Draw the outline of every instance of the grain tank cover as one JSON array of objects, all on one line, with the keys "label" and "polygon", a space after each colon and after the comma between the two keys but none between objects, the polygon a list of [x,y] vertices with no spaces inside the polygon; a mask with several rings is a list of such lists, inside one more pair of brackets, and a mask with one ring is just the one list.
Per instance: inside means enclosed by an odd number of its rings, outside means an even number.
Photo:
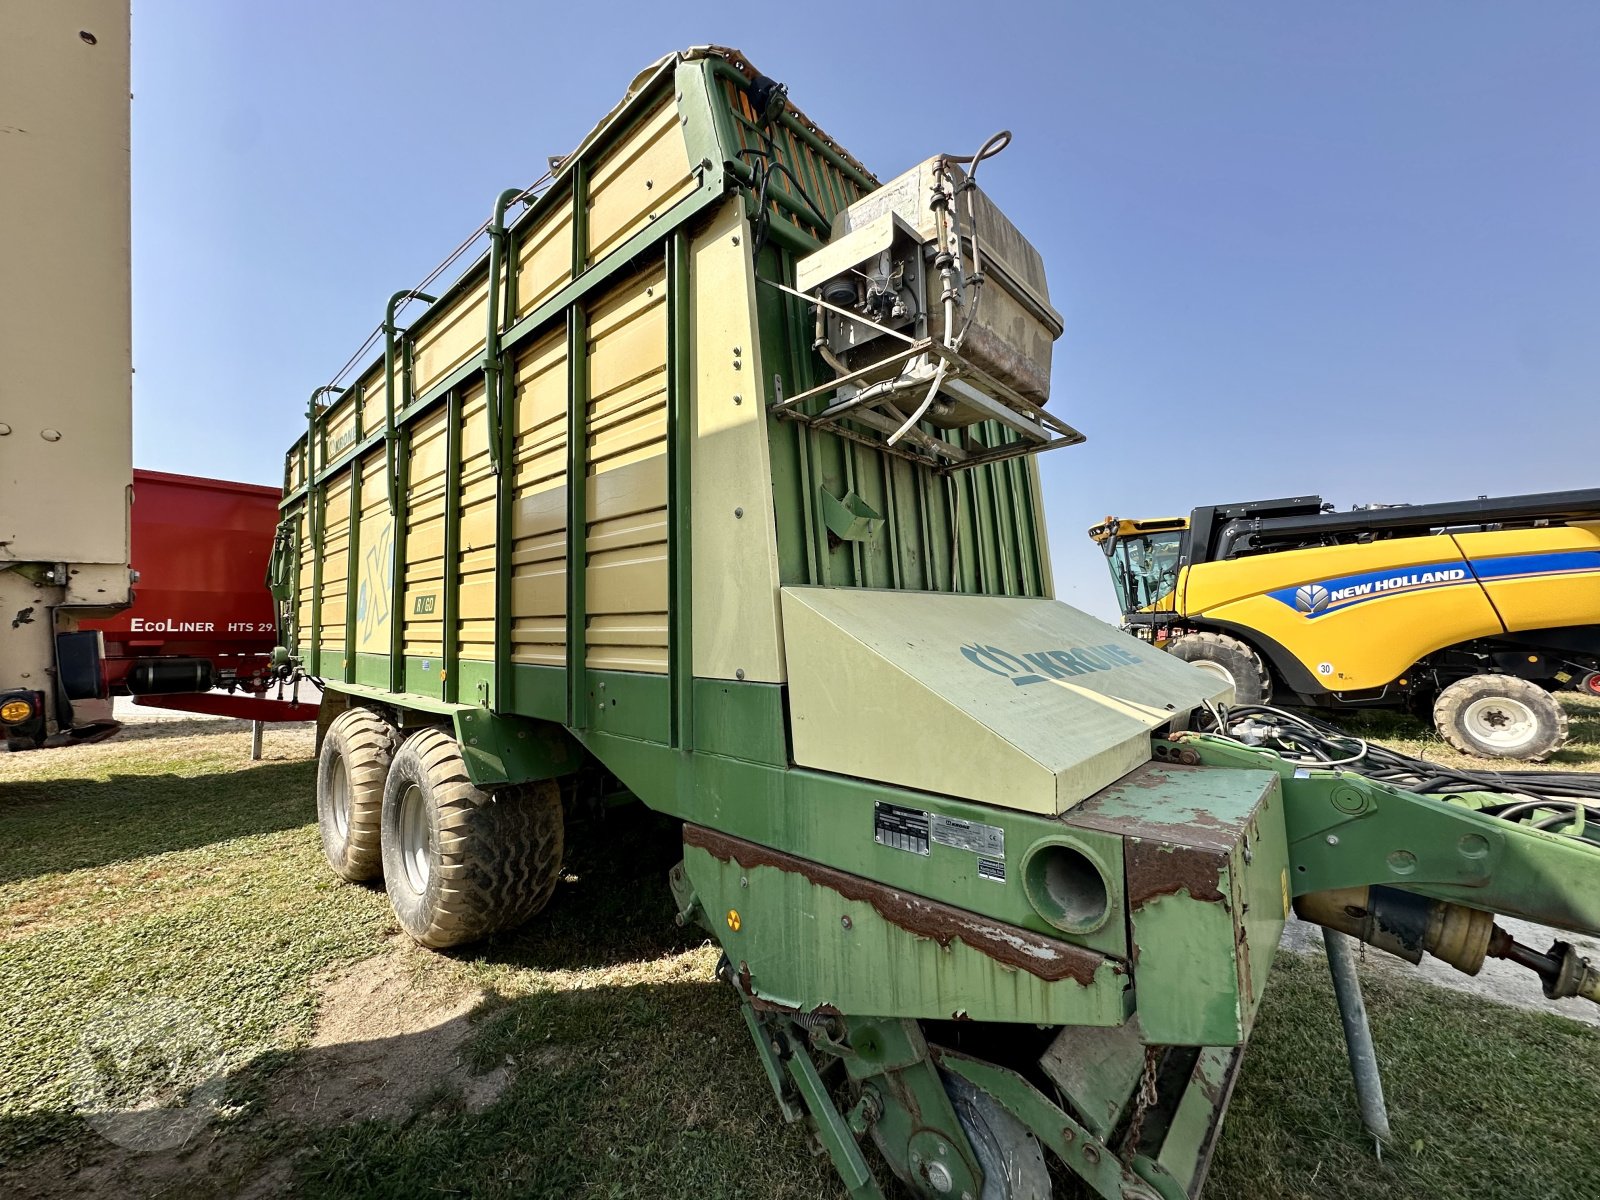
[{"label": "grain tank cover", "polygon": [[1150,732],[1205,701],[1232,700],[1232,689],[1218,679],[1055,600],[788,586],[782,592],[792,740],[798,765],[1055,816],[1149,760]]}]

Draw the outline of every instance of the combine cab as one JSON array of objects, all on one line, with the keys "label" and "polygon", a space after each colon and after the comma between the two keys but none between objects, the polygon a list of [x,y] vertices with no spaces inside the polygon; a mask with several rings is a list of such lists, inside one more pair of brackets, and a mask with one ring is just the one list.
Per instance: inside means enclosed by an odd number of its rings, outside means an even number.
[{"label": "combine cab", "polygon": [[312,393],[307,434],[290,449],[274,577],[286,657],[326,685],[316,794],[327,863],[344,879],[382,878],[400,925],[424,946],[453,946],[536,917],[556,888],[573,797],[622,789],[682,823],[683,858],[669,878],[680,921],[702,925],[724,950],[720,970],[786,1118],[810,1121],[853,1197],[881,1196],[863,1142],[917,1195],[970,1200],[1048,1196],[1053,1168],[1116,1200],[1197,1197],[1290,906],[1413,959],[1435,952],[1471,971],[1491,952],[1526,962],[1555,994],[1600,995],[1594,970],[1561,943],[1539,954],[1494,931],[1492,912],[1512,912],[1573,930],[1600,930],[1600,848],[1580,838],[1579,806],[1480,808],[1181,730],[1191,711],[1229,697],[1226,682],[1052,600],[1035,455],[1081,438],[1047,407],[1055,315],[1040,258],[987,194],[998,137],[970,156],[936,155],[882,183],[733,50],[704,48],[662,59],[546,180],[505,190],[489,212],[486,252],[446,288],[404,287],[382,309],[381,357]]}]

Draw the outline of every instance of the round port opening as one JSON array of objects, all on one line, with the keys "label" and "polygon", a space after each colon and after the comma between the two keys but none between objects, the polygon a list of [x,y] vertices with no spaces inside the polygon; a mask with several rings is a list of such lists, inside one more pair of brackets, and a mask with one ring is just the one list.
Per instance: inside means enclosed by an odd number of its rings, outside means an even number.
[{"label": "round port opening", "polygon": [[1104,872],[1095,860],[1075,845],[1047,841],[1031,849],[1023,865],[1024,888],[1031,904],[1047,922],[1063,931],[1078,934],[1089,933],[1101,927],[1109,917],[1110,899]]}]

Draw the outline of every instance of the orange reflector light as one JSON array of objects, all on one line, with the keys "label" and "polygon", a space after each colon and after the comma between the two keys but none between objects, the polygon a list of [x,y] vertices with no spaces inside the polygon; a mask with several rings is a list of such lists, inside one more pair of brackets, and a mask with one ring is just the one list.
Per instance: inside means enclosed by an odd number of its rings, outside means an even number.
[{"label": "orange reflector light", "polygon": [[33,707],[29,702],[19,699],[13,699],[0,706],[0,720],[8,724],[17,724],[28,720],[33,714]]}]

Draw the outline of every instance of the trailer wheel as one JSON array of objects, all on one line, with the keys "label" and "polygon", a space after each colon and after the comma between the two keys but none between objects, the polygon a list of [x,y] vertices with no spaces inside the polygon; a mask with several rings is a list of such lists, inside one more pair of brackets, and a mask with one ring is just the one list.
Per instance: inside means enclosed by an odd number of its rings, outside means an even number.
[{"label": "trailer wheel", "polygon": [[564,831],[559,789],[554,782],[545,781],[484,792],[471,783],[457,742],[441,729],[424,729],[407,740],[396,755],[385,786],[382,819],[382,854],[386,887],[395,914],[405,932],[426,947],[441,948],[459,945],[525,922],[546,906],[560,875]]},{"label": "trailer wheel", "polygon": [[1435,725],[1441,737],[1458,750],[1477,757],[1542,761],[1566,742],[1569,724],[1565,712],[1550,692],[1527,680],[1503,674],[1483,674],[1459,680],[1445,688],[1436,700],[1433,712]]},{"label": "trailer wheel", "polygon": [[1263,660],[1248,644],[1227,635],[1209,632],[1186,634],[1167,644],[1167,652],[1231,683],[1235,689],[1235,702],[1240,705],[1268,703],[1271,698],[1271,678]]},{"label": "trailer wheel", "polygon": [[319,751],[316,790],[318,820],[325,857],[336,874],[349,882],[375,879],[381,872],[380,824],[385,781],[399,739],[395,728],[373,711],[357,707],[341,712],[329,725]]}]

